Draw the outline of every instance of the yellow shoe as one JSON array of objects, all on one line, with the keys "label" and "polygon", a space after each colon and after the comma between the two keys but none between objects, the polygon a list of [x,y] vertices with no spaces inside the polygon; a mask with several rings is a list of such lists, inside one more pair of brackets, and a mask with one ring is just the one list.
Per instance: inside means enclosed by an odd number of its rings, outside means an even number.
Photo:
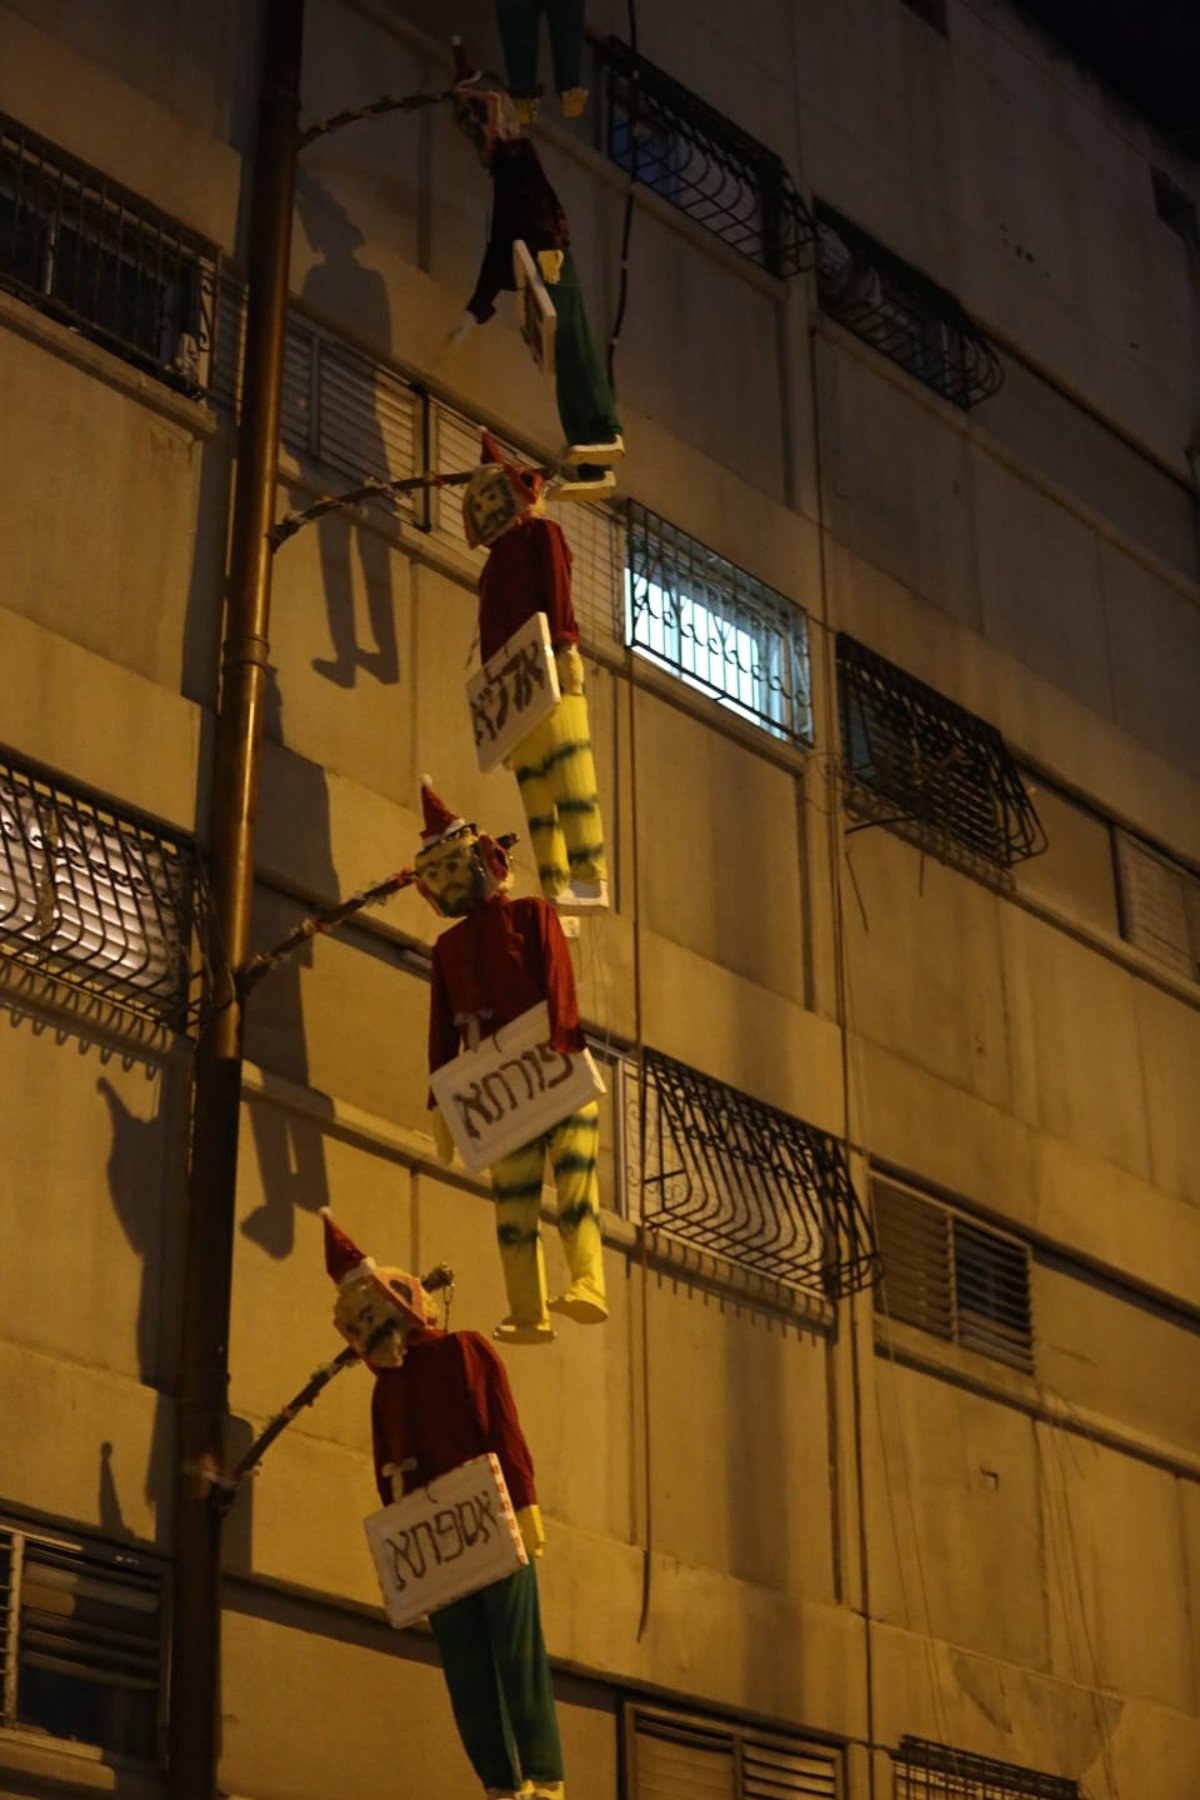
[{"label": "yellow shoe", "polygon": [[584,87],[575,87],[562,90],[559,95],[560,105],[563,117],[568,119],[580,117],[586,109],[588,98],[588,90]]}]

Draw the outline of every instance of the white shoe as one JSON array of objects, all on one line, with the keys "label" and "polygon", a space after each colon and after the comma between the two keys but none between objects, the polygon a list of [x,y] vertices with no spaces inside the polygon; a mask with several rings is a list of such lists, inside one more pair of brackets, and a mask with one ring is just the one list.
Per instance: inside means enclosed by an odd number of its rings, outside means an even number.
[{"label": "white shoe", "polygon": [[594,909],[607,909],[609,904],[607,881],[602,879],[593,881],[576,879],[554,896],[554,903],[561,911],[570,912]]},{"label": "white shoe", "polygon": [[554,476],[545,490],[547,501],[572,500],[590,501],[615,491],[616,479],[611,469],[606,469],[602,476],[592,479],[575,479],[561,475]]},{"label": "white shoe", "polygon": [[503,1343],[522,1344],[537,1344],[553,1342],[557,1335],[549,1319],[533,1322],[520,1321],[509,1315],[495,1328],[493,1334],[494,1339]]}]

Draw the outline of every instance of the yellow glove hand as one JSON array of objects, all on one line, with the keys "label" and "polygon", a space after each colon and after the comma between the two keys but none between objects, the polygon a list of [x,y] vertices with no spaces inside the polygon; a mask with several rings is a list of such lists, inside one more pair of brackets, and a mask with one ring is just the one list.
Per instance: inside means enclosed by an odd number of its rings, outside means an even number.
[{"label": "yellow glove hand", "polygon": [[448,1125],[440,1110],[435,1107],[433,1120],[434,1128],[434,1137],[439,1161],[449,1167],[455,1159],[455,1145]]},{"label": "yellow glove hand", "polygon": [[585,689],[585,672],[582,658],[576,646],[572,644],[559,645],[554,652],[561,695],[579,696],[583,694]]},{"label": "yellow glove hand", "polygon": [[546,1538],[539,1507],[535,1503],[518,1510],[517,1520],[526,1550],[531,1559],[540,1557],[544,1552]]},{"label": "yellow glove hand", "polygon": [[565,253],[559,250],[542,250],[537,253],[537,263],[544,281],[549,285],[555,285],[560,281]]}]

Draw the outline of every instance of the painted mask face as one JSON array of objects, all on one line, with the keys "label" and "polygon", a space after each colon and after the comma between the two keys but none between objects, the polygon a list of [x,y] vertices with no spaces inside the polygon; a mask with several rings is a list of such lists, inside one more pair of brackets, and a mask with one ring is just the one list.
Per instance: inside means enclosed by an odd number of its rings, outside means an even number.
[{"label": "painted mask face", "polygon": [[484,861],[476,834],[468,828],[419,853],[414,866],[421,889],[444,917],[462,918],[482,906],[496,885]]},{"label": "painted mask face", "polygon": [[[426,1316],[425,1297],[416,1278],[398,1270],[382,1269],[359,1280],[347,1283],[339,1289],[334,1312],[334,1323],[339,1332],[371,1367],[381,1369],[399,1366],[403,1362],[408,1334],[423,1323]],[[391,1300],[388,1289],[396,1296]]]},{"label": "painted mask face", "polygon": [[474,472],[464,491],[463,504],[464,528],[469,544],[489,546],[518,522],[527,509],[503,464],[485,464]]},{"label": "painted mask face", "polygon": [[460,128],[472,143],[483,166],[488,168],[496,141],[509,139],[516,135],[518,128],[516,112],[508,96],[497,91],[464,86],[456,89],[454,100],[455,119]]}]

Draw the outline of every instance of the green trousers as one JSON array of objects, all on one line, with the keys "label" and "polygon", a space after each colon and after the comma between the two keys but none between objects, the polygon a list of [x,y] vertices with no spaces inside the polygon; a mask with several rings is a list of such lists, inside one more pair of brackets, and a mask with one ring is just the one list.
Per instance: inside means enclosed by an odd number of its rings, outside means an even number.
[{"label": "green trousers", "polygon": [[569,248],[564,256],[560,279],[549,289],[557,315],[555,338],[556,396],[561,425],[568,445],[609,443],[622,432],[612,391],[594,342],[586,313],[577,268]]},{"label": "green trousers", "polygon": [[563,1765],[550,1670],[542,1633],[535,1567],[530,1563],[509,1576],[432,1614],[430,1622],[439,1648],[456,1724],[466,1753],[485,1788],[518,1789],[524,1780],[562,1781]]},{"label": "green trousers", "polygon": [[582,58],[584,35],[584,0],[497,0],[496,9],[504,56],[509,91],[517,98],[533,97],[538,90],[538,43],[541,15],[545,14],[549,33],[555,91],[559,93],[582,86]]},{"label": "green trousers", "polygon": [[540,1324],[548,1319],[546,1284],[540,1230],[540,1204],[546,1153],[550,1155],[559,1206],[558,1228],[573,1287],[602,1309],[605,1301],[597,1164],[599,1109],[594,1101],[569,1116],[552,1130],[494,1164],[490,1170],[497,1209],[497,1232],[511,1318],[525,1324]]}]

